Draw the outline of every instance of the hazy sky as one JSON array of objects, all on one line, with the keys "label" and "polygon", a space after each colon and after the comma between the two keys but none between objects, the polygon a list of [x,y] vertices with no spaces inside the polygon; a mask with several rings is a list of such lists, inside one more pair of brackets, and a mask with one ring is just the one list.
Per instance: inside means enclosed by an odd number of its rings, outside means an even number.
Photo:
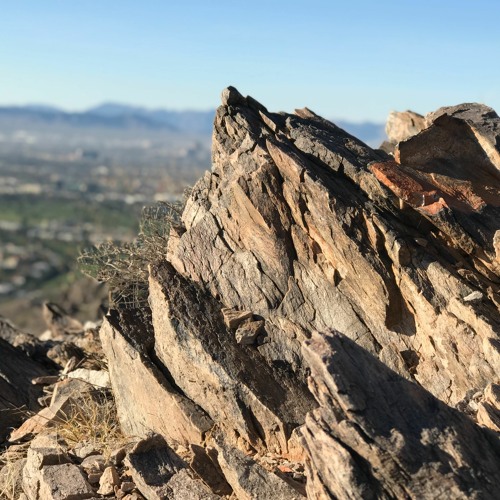
[{"label": "hazy sky", "polygon": [[2,3],[0,11],[0,104],[48,103],[71,109],[81,109],[106,101],[110,101],[174,109],[209,109],[218,105],[221,89],[232,84],[244,94],[250,94],[270,109],[287,111],[306,106],[329,118],[384,121],[390,109],[412,109],[424,113],[441,106],[467,101],[485,102],[500,112],[500,0],[422,0],[268,1],[211,0],[16,0]]}]

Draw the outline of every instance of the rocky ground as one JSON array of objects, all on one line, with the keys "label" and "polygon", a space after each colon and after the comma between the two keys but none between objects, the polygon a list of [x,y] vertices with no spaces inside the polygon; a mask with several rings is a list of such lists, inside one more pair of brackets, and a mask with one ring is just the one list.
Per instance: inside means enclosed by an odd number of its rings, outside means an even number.
[{"label": "rocky ground", "polygon": [[43,310],[48,329],[39,339],[20,331],[6,320],[0,320],[0,439],[2,443],[0,490],[5,498],[74,500],[88,498],[148,499],[451,498],[498,498],[500,461],[500,119],[491,108],[476,103],[443,108],[425,117],[409,112],[391,114],[387,129],[390,140],[376,151],[306,108],[292,114],[272,113],[256,101],[228,87],[216,115],[213,138],[213,167],[191,190],[180,220],[172,223],[168,243],[149,264],[148,304],[114,308],[100,324],[81,324],[52,303]]}]

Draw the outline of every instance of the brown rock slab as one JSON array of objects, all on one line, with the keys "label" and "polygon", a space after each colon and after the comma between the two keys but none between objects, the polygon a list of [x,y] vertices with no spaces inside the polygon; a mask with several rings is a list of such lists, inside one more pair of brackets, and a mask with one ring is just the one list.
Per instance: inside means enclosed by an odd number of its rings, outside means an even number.
[{"label": "brown rock slab", "polygon": [[486,401],[495,407],[500,410],[500,384],[496,383],[490,383],[486,388],[484,392],[484,397]]},{"label": "brown rock slab", "polygon": [[[112,314],[104,320],[100,333],[103,349],[107,357],[110,376],[121,425],[126,434],[141,437],[153,431],[162,434],[171,442],[185,444],[202,442],[204,433],[213,425],[209,417],[194,403],[177,391],[164,375],[164,367],[150,358],[147,352],[138,348],[123,331],[123,325],[128,324]],[[133,318],[127,326],[133,328]]]},{"label": "brown rock slab", "polygon": [[264,320],[259,320],[257,321],[246,321],[240,324],[237,329],[235,333],[236,343],[243,345],[253,345],[255,342],[258,336],[262,331],[264,326]]},{"label": "brown rock slab", "polygon": [[476,417],[479,424],[489,428],[498,433],[500,433],[500,410],[488,403],[482,402],[478,404],[478,409]]},{"label": "brown rock slab", "polygon": [[106,459],[101,455],[96,454],[85,457],[82,461],[80,465],[81,468],[86,471],[98,471],[102,473],[105,469]]},{"label": "brown rock slab", "polygon": [[493,498],[500,485],[500,478],[496,472],[500,463],[500,441],[483,431],[466,416],[442,403],[417,385],[402,378],[342,334],[332,333],[315,334],[304,346],[304,355],[311,368],[310,387],[321,407],[309,414],[301,430],[306,448],[309,454],[307,491],[310,497],[361,498],[436,498],[442,496],[457,498]]},{"label": "brown rock slab", "polygon": [[500,433],[500,384],[490,383],[484,391],[484,401],[479,403],[476,417],[479,424],[489,428],[496,432]]},{"label": "brown rock slab", "polygon": [[83,381],[75,379],[64,379],[55,384],[50,405],[55,407],[69,400],[76,400],[86,393],[90,392],[93,388]]},{"label": "brown rock slab", "polygon": [[432,185],[443,193],[443,197],[453,214],[453,218],[447,217],[443,214],[440,218],[432,218],[433,223],[449,236],[460,248],[480,260],[489,269],[498,274],[500,264],[497,260],[494,245],[494,236],[497,230],[500,212],[500,118],[492,109],[480,104],[471,103],[442,108],[428,115],[426,119],[430,126],[420,134],[400,143],[394,156],[402,168],[409,169],[422,180]]},{"label": "brown rock slab", "polygon": [[115,490],[115,486],[119,486],[120,482],[119,476],[117,471],[114,466],[110,466],[105,468],[99,480],[99,488],[97,492],[98,494],[106,496],[113,494]]},{"label": "brown rock slab", "polygon": [[417,134],[426,127],[426,122],[424,116],[421,115],[412,111],[407,111],[403,112],[391,111],[387,120],[385,130],[390,142],[396,144],[409,138]]},{"label": "brown rock slab", "polygon": [[454,106],[448,106],[442,107],[437,110],[426,115],[425,119],[427,125],[446,121],[451,118],[466,124],[471,128],[477,140],[493,165],[500,170],[500,155],[499,157],[500,133],[499,128],[500,119],[497,113],[490,107],[483,104],[475,103],[464,103]]},{"label": "brown rock slab", "polygon": [[9,437],[10,441],[21,441],[39,433],[61,422],[71,418],[73,410],[82,394],[88,392],[92,387],[85,383],[74,380],[65,380],[57,383],[51,399],[51,403],[49,407],[44,408],[24,422],[19,428],[14,430]]},{"label": "brown rock slab", "polygon": [[253,315],[251,311],[240,311],[228,308],[223,308],[222,311],[225,323],[227,327],[231,330],[235,330],[244,322],[252,319]]}]

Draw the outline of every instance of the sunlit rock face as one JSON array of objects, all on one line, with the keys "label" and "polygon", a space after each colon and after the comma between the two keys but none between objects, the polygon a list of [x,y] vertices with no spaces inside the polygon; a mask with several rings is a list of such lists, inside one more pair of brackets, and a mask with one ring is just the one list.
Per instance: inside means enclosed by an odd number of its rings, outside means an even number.
[{"label": "sunlit rock face", "polygon": [[[179,220],[173,218],[167,246],[164,239],[149,263],[149,300],[110,311],[100,327],[89,332],[51,304],[45,311],[50,330],[47,342],[59,343],[59,351],[2,323],[0,378],[13,402],[30,400],[32,378],[50,388],[39,400],[48,405],[9,436],[20,442],[36,432],[40,437],[26,444],[27,461],[17,467],[18,481],[29,498],[54,498],[62,475],[73,480],[61,484],[67,498],[115,494],[117,498],[203,498],[281,499],[304,498],[495,498],[500,487],[500,431],[499,206],[499,119],[492,109],[474,103],[443,109],[424,117],[407,112],[391,116],[392,154],[372,148],[306,108],[291,114],[269,112],[263,105],[230,87],[225,90],[214,122],[212,168],[193,187]],[[62,443],[59,434],[43,434],[49,424],[36,425],[48,411],[60,420],[62,403],[80,410],[83,394],[98,394],[115,405],[126,443],[106,455],[104,443]],[[48,374],[28,357],[36,353],[58,365]],[[20,399],[11,388],[16,366]],[[97,367],[78,366],[93,359]]]}]

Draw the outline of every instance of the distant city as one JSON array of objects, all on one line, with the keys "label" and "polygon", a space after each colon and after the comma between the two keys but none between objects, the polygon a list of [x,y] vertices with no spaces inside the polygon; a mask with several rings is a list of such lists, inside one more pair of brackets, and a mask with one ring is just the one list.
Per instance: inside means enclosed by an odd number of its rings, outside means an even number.
[{"label": "distant city", "polygon": [[[98,108],[92,113],[73,114],[46,107],[0,108],[0,313],[8,316],[22,326],[38,329],[30,321],[30,315],[34,314],[43,300],[60,298],[52,296],[53,291],[69,286],[90,286],[79,274],[75,264],[77,255],[82,249],[108,240],[129,242],[136,235],[142,206],[161,201],[171,201],[180,198],[185,188],[192,185],[210,165],[210,138],[213,113],[175,114],[170,123],[115,114],[118,107],[109,105]],[[77,309],[79,304],[65,303],[68,309]]]},{"label": "distant city", "polygon": [[[152,110],[116,104],[105,104],[81,113],[70,113],[48,106],[0,107],[0,312],[23,324],[28,321],[25,310],[34,308],[63,283],[78,283],[81,278],[74,266],[79,250],[105,241],[130,241],[136,235],[141,208],[152,203],[179,199],[187,186],[192,186],[205,170],[210,169],[211,153],[211,134],[214,111],[180,111]],[[376,148],[384,139],[383,124],[336,123]],[[78,304],[66,304],[69,309],[78,310]]]}]

